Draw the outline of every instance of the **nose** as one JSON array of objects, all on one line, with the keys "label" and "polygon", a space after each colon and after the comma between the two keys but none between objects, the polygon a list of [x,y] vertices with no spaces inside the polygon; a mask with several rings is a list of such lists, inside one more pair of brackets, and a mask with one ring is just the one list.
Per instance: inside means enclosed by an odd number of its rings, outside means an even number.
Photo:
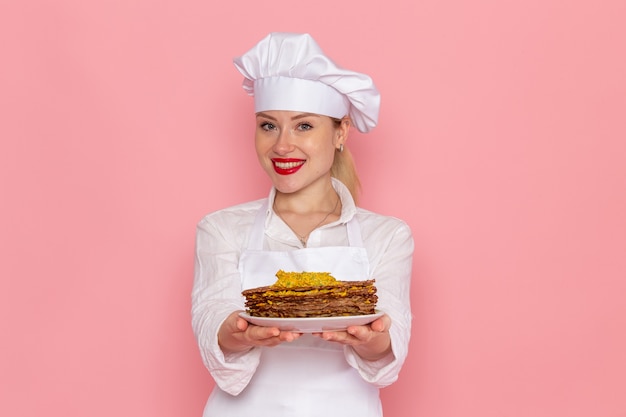
[{"label": "nose", "polygon": [[286,129],[281,129],[277,137],[273,147],[274,152],[278,154],[283,155],[293,151],[294,147],[290,131]]}]

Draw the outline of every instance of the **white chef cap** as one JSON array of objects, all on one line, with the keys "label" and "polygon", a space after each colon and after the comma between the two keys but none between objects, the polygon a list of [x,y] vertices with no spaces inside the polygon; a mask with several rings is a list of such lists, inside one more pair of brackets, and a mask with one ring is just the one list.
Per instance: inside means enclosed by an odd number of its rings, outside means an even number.
[{"label": "white chef cap", "polygon": [[234,59],[234,64],[244,77],[243,88],[249,95],[254,96],[255,112],[270,110],[282,110],[307,112],[339,118],[349,115],[353,124],[361,132],[368,132],[377,125],[380,102],[380,95],[370,76],[341,68],[328,58],[309,34],[279,33],[271,33],[243,55]]}]

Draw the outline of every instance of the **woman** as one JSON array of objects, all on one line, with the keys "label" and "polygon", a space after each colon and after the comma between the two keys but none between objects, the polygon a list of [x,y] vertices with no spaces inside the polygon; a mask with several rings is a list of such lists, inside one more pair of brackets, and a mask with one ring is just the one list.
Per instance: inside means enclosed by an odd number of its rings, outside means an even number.
[{"label": "woman", "polygon": [[[274,184],[268,198],[235,206],[207,215],[197,226],[195,277],[192,298],[192,322],[203,360],[217,384],[207,403],[203,416],[345,416],[382,417],[379,389],[395,382],[407,354],[411,321],[409,295],[413,242],[410,230],[401,220],[372,213],[355,205],[359,183],[346,144],[351,124],[365,133],[378,123],[379,93],[368,76],[337,67],[308,34],[271,33],[234,63],[244,77],[244,89],[254,96],[256,120],[255,144],[259,162]],[[377,307],[386,314],[367,325],[349,326],[346,330],[308,334],[252,325],[238,315],[245,308],[241,290],[272,284],[279,269],[295,271],[330,272],[339,280],[375,279],[379,298]]]}]

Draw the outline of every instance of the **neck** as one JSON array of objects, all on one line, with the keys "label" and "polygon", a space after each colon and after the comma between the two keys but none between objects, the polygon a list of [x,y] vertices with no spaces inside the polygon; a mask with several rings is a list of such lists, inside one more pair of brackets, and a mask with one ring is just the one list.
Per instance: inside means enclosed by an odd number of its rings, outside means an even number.
[{"label": "neck", "polygon": [[339,198],[331,183],[327,186],[319,190],[301,190],[295,193],[283,193],[277,190],[274,201],[274,207],[283,213],[287,212],[299,215],[306,215],[317,212],[328,212],[332,210]]},{"label": "neck", "polygon": [[339,196],[332,187],[323,195],[316,196],[306,195],[297,195],[281,193],[277,192],[273,205],[274,211],[293,232],[304,247],[306,247],[309,235],[317,228],[337,220],[340,216],[341,210],[341,205]]}]

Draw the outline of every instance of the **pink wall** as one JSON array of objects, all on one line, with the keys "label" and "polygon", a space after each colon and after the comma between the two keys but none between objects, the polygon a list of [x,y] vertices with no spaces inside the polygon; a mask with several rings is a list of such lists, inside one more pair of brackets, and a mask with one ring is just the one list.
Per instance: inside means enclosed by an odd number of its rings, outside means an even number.
[{"label": "pink wall", "polygon": [[625,1],[400,1],[375,2],[322,0],[299,6],[280,0],[270,7],[255,1],[210,2],[193,0],[31,1],[8,0],[0,3],[0,140],[0,416],[199,416],[213,381],[202,366],[191,332],[189,310],[195,224],[206,212],[267,194],[268,185],[252,154],[251,103],[230,60],[272,30],[309,31],[338,63],[372,74],[383,94],[380,126],[368,138],[354,132],[351,142],[364,182],[363,206],[406,219],[415,231],[416,250],[413,296],[415,319],[410,357],[398,383],[382,391],[388,417],[620,417],[626,415],[626,116]]}]

